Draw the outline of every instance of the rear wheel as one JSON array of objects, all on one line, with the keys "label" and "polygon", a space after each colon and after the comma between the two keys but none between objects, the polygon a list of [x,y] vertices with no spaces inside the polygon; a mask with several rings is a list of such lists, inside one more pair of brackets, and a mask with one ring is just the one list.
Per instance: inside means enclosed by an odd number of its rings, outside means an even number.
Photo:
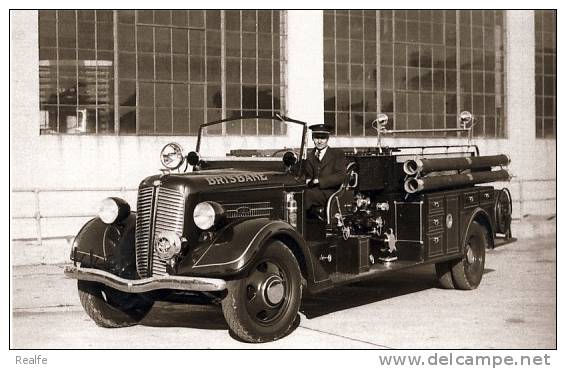
[{"label": "rear wheel", "polygon": [[482,225],[474,220],[470,225],[465,238],[463,248],[463,252],[464,256],[452,267],[452,279],[456,288],[464,290],[469,290],[477,288],[481,281],[483,275],[485,263],[485,251],[488,246],[488,239],[486,230]]},{"label": "rear wheel", "polygon": [[228,282],[227,286],[228,294],[222,302],[222,309],[226,320],[232,332],[243,341],[250,342],[264,342],[276,340],[286,335],[291,329],[296,318],[301,300],[302,290],[300,269],[294,255],[286,245],[279,241],[273,241],[266,248],[263,254],[244,278]]},{"label": "rear wheel", "polygon": [[454,282],[452,276],[451,270],[454,264],[453,260],[441,262],[435,264],[435,268],[437,277],[440,284],[444,289],[454,289]]},{"label": "rear wheel", "polygon": [[78,280],[78,291],[80,300],[83,307],[88,316],[98,325],[102,327],[111,328],[125,327],[134,325],[141,321],[149,311],[153,305],[153,300],[143,295],[125,293],[111,288],[99,283]]}]

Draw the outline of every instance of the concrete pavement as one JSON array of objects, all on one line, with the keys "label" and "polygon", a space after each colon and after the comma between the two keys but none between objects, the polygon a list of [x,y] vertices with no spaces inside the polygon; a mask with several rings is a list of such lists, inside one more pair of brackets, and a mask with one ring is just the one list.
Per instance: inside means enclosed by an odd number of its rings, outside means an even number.
[{"label": "concrete pavement", "polygon": [[554,237],[534,240],[522,240],[488,251],[486,259],[486,269],[480,288],[472,291],[445,290],[438,288],[432,266],[424,266],[412,270],[342,287],[319,295],[304,298],[301,310],[299,327],[288,336],[276,342],[258,345],[242,343],[231,337],[219,307],[161,303],[157,303],[140,325],[128,328],[108,329],[97,327],[84,313],[78,299],[75,281],[63,277],[63,265],[14,266],[12,270],[13,311],[11,348],[32,349],[61,348],[321,348],[452,348],[551,349],[556,347],[556,245]]}]

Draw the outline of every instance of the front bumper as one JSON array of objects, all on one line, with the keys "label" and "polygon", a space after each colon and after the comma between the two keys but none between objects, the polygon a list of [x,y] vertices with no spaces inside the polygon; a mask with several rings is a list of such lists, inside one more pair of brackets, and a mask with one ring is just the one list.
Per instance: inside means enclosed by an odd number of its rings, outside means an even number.
[{"label": "front bumper", "polygon": [[98,282],[121,291],[131,293],[141,293],[161,289],[168,289],[205,292],[206,291],[221,291],[226,289],[226,282],[222,279],[205,278],[181,276],[157,276],[136,280],[132,280],[119,277],[111,273],[97,269],[74,266],[66,266],[63,273],[68,277],[80,280]]}]

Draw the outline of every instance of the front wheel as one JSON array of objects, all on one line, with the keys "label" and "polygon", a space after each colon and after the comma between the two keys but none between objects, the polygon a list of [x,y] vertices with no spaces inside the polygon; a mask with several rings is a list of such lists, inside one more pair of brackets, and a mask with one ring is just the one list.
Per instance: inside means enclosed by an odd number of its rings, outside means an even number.
[{"label": "front wheel", "polygon": [[463,256],[452,268],[452,278],[456,288],[464,290],[469,290],[477,288],[481,281],[483,275],[485,263],[485,251],[488,246],[488,236],[484,227],[474,220],[470,225],[464,240],[463,251]]},{"label": "front wheel", "polygon": [[153,300],[143,295],[125,293],[111,288],[99,283],[78,280],[78,290],[80,301],[87,315],[99,326],[107,328],[114,328],[131,326],[136,324],[144,318],[153,305]]},{"label": "front wheel", "polygon": [[232,332],[243,341],[256,343],[276,340],[284,336],[290,331],[297,316],[302,294],[301,273],[297,262],[291,250],[283,243],[279,241],[273,241],[266,247],[264,252],[244,278],[228,282],[227,286],[228,294],[222,302],[223,313]]}]

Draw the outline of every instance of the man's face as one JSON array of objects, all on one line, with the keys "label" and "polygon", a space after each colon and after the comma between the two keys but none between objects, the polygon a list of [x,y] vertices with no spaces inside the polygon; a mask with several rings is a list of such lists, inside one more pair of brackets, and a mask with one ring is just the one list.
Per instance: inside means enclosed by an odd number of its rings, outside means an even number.
[{"label": "man's face", "polygon": [[329,136],[327,135],[322,135],[318,134],[312,136],[315,146],[318,150],[322,150],[326,148],[328,145]]}]

